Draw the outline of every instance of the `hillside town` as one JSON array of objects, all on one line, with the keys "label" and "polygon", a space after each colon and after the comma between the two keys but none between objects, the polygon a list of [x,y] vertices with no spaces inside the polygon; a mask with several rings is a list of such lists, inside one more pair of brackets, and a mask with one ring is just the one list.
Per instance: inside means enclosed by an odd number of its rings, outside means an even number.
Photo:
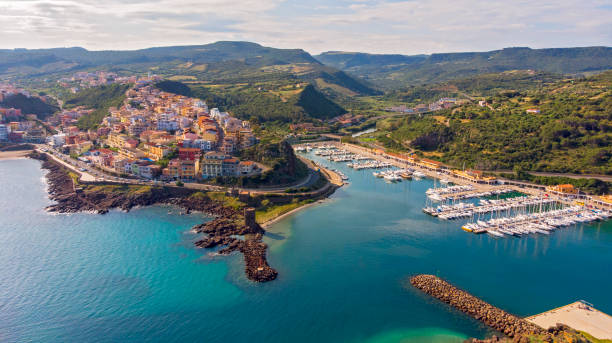
[{"label": "hillside town", "polygon": [[[235,156],[239,151],[255,145],[258,141],[251,129],[249,122],[240,120],[216,108],[209,109],[204,101],[158,90],[153,84],[158,77],[144,78],[134,78],[134,86],[127,90],[123,104],[118,108],[110,108],[108,114],[96,129],[82,130],[77,126],[79,118],[90,114],[95,110],[81,107],[59,111],[46,119],[46,128],[35,116],[22,114],[20,110],[11,108],[0,108],[0,133],[0,141],[19,143],[46,143],[56,150],[86,163],[94,165],[105,172],[120,176],[130,176],[144,179],[194,181],[219,177],[233,177],[258,174],[263,167],[251,161],[241,161]],[[2,88],[3,95],[15,90],[6,86]],[[57,132],[48,132],[47,127]],[[97,72],[94,77],[102,77]]]},{"label": "hillside town", "polygon": [[33,95],[28,91],[6,83],[0,83],[0,142],[11,141],[18,142],[39,143],[43,143],[47,134],[45,128],[37,122],[37,116],[34,114],[25,113],[20,109],[2,105],[4,101],[16,96],[27,98],[36,97],[45,102],[49,101],[48,97]]},{"label": "hillside town", "polygon": [[130,76],[119,76],[117,73],[104,71],[94,71],[92,72],[77,72],[72,75],[73,76],[60,78],[57,82],[59,86],[69,89],[72,93],[76,93],[84,89],[117,83],[124,84],[146,82],[149,80],[157,81],[161,77],[154,75],[149,75],[145,78],[140,78],[134,75]]}]

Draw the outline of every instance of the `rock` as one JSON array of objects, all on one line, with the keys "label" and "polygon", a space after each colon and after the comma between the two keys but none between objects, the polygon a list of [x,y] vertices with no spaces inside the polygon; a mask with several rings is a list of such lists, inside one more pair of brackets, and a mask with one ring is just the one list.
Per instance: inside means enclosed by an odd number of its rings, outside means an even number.
[{"label": "rock", "polygon": [[520,340],[523,335],[530,333],[543,333],[544,330],[531,323],[512,315],[481,300],[433,275],[417,275],[410,278],[410,282],[413,286],[434,297],[444,302],[482,322],[490,327],[511,337],[516,337]]},{"label": "rock", "polygon": [[[214,201],[207,197],[190,197],[195,191],[180,187],[152,187],[146,192],[116,192],[95,188],[83,190],[77,189],[67,169],[52,159],[48,158],[46,154],[32,153],[29,157],[41,160],[43,168],[48,170],[46,177],[48,181],[50,198],[57,203],[46,208],[51,212],[68,213],[87,211],[103,214],[114,208],[120,208],[126,212],[137,206],[147,206],[157,204],[169,204],[179,206],[185,209],[187,213],[194,211],[201,211],[216,217],[212,221],[194,226],[192,229],[199,233],[206,234],[206,238],[196,241],[195,246],[202,248],[224,247],[218,253],[223,254],[229,254],[235,251],[239,251],[244,255],[245,263],[245,272],[248,278],[254,281],[261,282],[274,280],[277,276],[277,272],[268,265],[266,258],[267,245],[262,242],[264,230],[260,225],[255,222],[254,209],[243,210],[226,207],[221,203]],[[249,235],[249,239],[241,240],[234,237]]]}]

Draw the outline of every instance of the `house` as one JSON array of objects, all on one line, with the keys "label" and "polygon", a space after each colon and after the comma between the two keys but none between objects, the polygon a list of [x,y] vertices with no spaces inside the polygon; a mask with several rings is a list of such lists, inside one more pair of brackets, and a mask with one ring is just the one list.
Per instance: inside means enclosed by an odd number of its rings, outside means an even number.
[{"label": "house", "polygon": [[129,139],[129,137],[128,136],[124,134],[120,134],[115,132],[112,132],[108,134],[107,140],[107,144],[111,147],[120,149],[124,147]]},{"label": "house", "polygon": [[133,139],[127,139],[125,142],[124,147],[127,148],[134,149],[138,146],[139,142],[137,140]]},{"label": "house", "polygon": [[206,178],[204,179],[220,176],[224,173],[222,168],[223,162],[227,157],[225,154],[218,152],[207,152],[204,156],[200,165],[200,171],[202,178]]},{"label": "house", "polygon": [[8,135],[9,133],[8,128],[6,125],[0,124],[0,141],[4,141],[8,140]]},{"label": "house", "polygon": [[50,137],[49,144],[55,147],[60,147],[66,144],[66,134],[60,133],[61,134],[57,134]]},{"label": "house", "polygon": [[236,158],[227,158],[222,161],[222,175],[225,176],[234,176],[238,175],[239,171],[239,167],[240,161]]},{"label": "house", "polygon": [[538,109],[528,109],[527,108],[526,113],[531,114],[539,114],[540,112],[540,110]]},{"label": "house", "polygon": [[568,194],[578,194],[578,189],[577,189],[571,184],[558,184],[560,185],[546,187],[547,191],[552,192]]},{"label": "house", "polygon": [[169,162],[168,167],[163,169],[163,173],[164,177],[183,180],[194,180],[196,177],[196,162],[192,160],[186,160],[174,159]]},{"label": "house", "polygon": [[106,149],[100,149],[96,150],[90,151],[90,160],[94,163],[103,166],[109,166],[113,165],[113,151]]},{"label": "house", "polygon": [[179,148],[178,151],[178,158],[181,160],[189,160],[194,161],[199,158],[201,154],[201,150],[198,148]]},{"label": "house", "polygon": [[255,163],[252,161],[241,161],[239,165],[239,173],[242,174],[249,174],[253,172],[256,167]]},{"label": "house", "polygon": [[142,151],[138,149],[128,148],[124,148],[119,150],[119,155],[125,158],[132,159],[139,159],[145,157],[145,153]]},{"label": "house", "polygon": [[136,162],[132,164],[132,172],[133,174],[143,178],[151,179],[160,174],[161,170],[161,166],[152,163],[148,161],[141,161]]},{"label": "house", "polygon": [[170,154],[171,150],[170,148],[162,145],[157,145],[149,144],[145,143],[145,146],[146,156],[150,158],[155,161],[157,161],[164,158],[165,157]]},{"label": "house", "polygon": [[221,151],[226,154],[231,154],[236,151],[236,139],[233,137],[225,137],[220,147],[220,151]]}]

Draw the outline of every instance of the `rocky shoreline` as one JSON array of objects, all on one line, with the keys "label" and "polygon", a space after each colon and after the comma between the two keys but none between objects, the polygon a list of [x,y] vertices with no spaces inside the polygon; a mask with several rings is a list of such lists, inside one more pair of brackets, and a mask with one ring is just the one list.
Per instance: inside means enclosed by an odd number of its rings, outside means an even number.
[{"label": "rocky shoreline", "polygon": [[464,291],[457,288],[445,281],[433,275],[426,275],[422,274],[411,277],[410,282],[413,286],[445,303],[450,305],[455,308],[482,322],[488,326],[512,338],[546,333],[545,330],[521,318],[517,317],[487,303]]},{"label": "rocky shoreline", "polygon": [[[264,229],[255,222],[255,210],[250,208],[235,209],[227,206],[206,196],[195,196],[197,191],[179,187],[164,187],[142,186],[144,191],[130,192],[128,185],[109,184],[99,183],[89,185],[76,183],[69,170],[44,154],[33,152],[28,157],[42,161],[42,168],[49,170],[46,176],[50,199],[57,202],[46,209],[51,212],[64,213],[72,213],[86,211],[102,214],[107,213],[110,209],[117,208],[127,211],[137,206],[148,206],[158,204],[169,204],[184,208],[187,212],[198,211],[211,215],[215,218],[208,222],[194,226],[192,230],[206,236],[195,243],[197,247],[205,248],[224,247],[217,253],[228,254],[237,251],[243,254],[245,263],[245,274],[251,281],[264,282],[276,279],[278,272],[268,265],[266,257],[267,246],[263,241]],[[116,187],[120,191],[112,192],[106,190],[103,186]],[[236,238],[243,235],[244,239]]]}]

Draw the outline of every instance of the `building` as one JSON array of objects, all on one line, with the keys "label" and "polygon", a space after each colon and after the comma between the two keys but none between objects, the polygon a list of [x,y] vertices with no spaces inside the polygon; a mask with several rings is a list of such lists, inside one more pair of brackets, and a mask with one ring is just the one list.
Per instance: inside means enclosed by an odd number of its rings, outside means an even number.
[{"label": "building", "polygon": [[163,173],[164,177],[182,180],[192,180],[196,179],[196,162],[192,160],[186,160],[174,159],[168,162],[168,168],[164,168]]},{"label": "building", "polygon": [[189,160],[194,161],[199,158],[201,154],[201,150],[198,148],[179,148],[178,151],[178,158],[181,160]]},{"label": "building", "polygon": [[429,159],[423,158],[416,164],[427,169],[434,170],[438,170],[442,168],[444,166],[441,162]]},{"label": "building", "polygon": [[227,158],[222,161],[222,175],[225,176],[236,176],[238,175],[240,170],[239,169],[240,161],[236,158]]},{"label": "building", "polygon": [[110,147],[116,148],[120,149],[124,147],[129,139],[127,135],[115,133],[116,132],[112,132],[108,134],[107,143]]},{"label": "building", "polygon": [[57,134],[50,137],[49,142],[48,144],[53,146],[56,147],[60,147],[66,144],[66,134],[60,133],[61,134]]},{"label": "building", "polygon": [[224,175],[223,174],[223,161],[228,157],[224,154],[219,152],[210,152],[205,154],[200,165],[200,172],[203,178],[205,179]]},{"label": "building", "polygon": [[161,166],[155,164],[149,163],[145,163],[139,166],[139,176],[144,178],[151,179],[161,174]]},{"label": "building", "polygon": [[119,150],[119,155],[122,157],[129,159],[139,159],[145,157],[145,153],[142,151],[138,149],[128,148],[123,148]]},{"label": "building", "polygon": [[466,169],[468,170],[452,170],[452,174],[456,177],[464,179],[472,182],[488,184],[494,183],[498,180],[495,177],[485,176],[482,171],[476,170]]},{"label": "building", "polygon": [[578,189],[577,189],[571,184],[561,184],[559,185],[546,187],[547,191],[551,192],[567,194],[578,194]]},{"label": "building", "polygon": [[239,173],[244,175],[249,174],[253,172],[255,168],[255,163],[252,161],[241,161],[239,165]]},{"label": "building", "polygon": [[146,156],[150,158],[155,161],[162,159],[170,154],[171,150],[169,147],[161,145],[145,144],[145,146]]},{"label": "building", "polygon": [[2,124],[0,124],[0,141],[4,141],[8,140],[8,136],[9,132],[7,126]]}]

